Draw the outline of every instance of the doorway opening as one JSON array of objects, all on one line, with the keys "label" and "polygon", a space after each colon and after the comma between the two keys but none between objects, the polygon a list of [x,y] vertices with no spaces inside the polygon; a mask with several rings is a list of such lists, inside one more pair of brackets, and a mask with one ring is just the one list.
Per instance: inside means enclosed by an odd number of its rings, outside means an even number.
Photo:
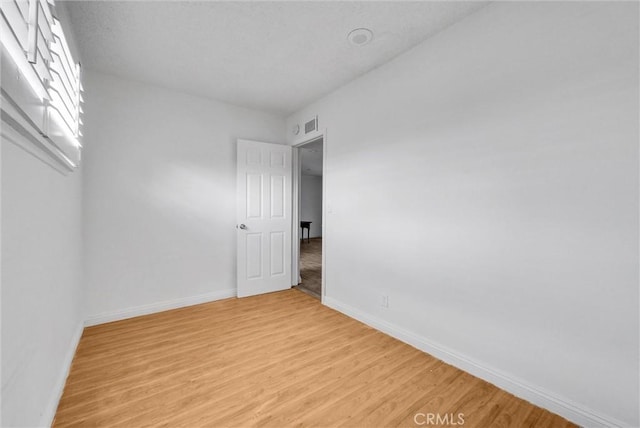
[{"label": "doorway opening", "polygon": [[294,265],[297,269],[293,276],[296,288],[318,299],[322,299],[323,294],[323,262],[324,212],[323,207],[324,189],[324,138],[321,136],[312,140],[303,143],[294,147],[294,226],[297,230],[298,235],[294,242]]}]

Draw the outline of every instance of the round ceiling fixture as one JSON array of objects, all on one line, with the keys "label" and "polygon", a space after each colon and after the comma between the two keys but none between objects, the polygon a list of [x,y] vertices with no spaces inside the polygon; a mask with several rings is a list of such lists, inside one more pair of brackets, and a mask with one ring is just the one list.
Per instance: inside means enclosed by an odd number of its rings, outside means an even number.
[{"label": "round ceiling fixture", "polygon": [[347,37],[350,43],[356,46],[362,46],[368,44],[372,40],[373,36],[373,32],[366,28],[358,28],[353,30],[349,33]]}]

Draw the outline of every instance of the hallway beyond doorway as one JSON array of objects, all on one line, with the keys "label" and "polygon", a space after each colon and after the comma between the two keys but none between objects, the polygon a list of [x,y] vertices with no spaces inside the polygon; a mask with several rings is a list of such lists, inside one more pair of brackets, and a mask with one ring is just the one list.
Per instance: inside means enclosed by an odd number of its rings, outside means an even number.
[{"label": "hallway beyond doorway", "polygon": [[301,283],[296,287],[301,290],[319,299],[321,295],[322,254],[322,238],[311,238],[309,241],[305,240],[300,244],[300,269]]}]

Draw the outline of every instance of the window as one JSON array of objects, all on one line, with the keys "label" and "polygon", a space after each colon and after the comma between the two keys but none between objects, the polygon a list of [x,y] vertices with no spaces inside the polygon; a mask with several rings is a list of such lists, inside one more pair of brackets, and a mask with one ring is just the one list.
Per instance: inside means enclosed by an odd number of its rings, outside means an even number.
[{"label": "window", "polygon": [[57,15],[54,0],[3,0],[0,4],[1,15],[0,24],[0,39],[2,47],[2,136],[12,141],[31,145],[70,172],[79,165],[81,148],[82,101],[83,103],[80,65],[74,61]]}]

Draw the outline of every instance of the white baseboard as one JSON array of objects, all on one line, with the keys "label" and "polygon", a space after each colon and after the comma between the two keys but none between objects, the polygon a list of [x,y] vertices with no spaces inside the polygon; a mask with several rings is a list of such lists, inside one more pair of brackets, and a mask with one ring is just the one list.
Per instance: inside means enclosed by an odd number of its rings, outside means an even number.
[{"label": "white baseboard", "polygon": [[323,303],[327,306],[347,315],[441,360],[490,383],[525,400],[559,415],[583,427],[628,427],[629,424],[587,408],[577,403],[536,386],[528,382],[487,366],[482,363],[423,337],[330,297],[324,296]]},{"label": "white baseboard", "polygon": [[70,371],[72,362],[76,352],[77,347],[81,338],[84,328],[82,323],[79,323],[75,330],[64,358],[61,372],[56,382],[50,402],[43,413],[41,426],[51,427],[56,413],[59,402],[62,396],[68,375]]},{"label": "white baseboard", "polygon": [[116,311],[91,316],[86,319],[84,325],[91,326],[130,318],[178,308],[200,304],[228,298],[236,297],[236,288],[217,291],[200,295],[192,296],[138,306]]}]

